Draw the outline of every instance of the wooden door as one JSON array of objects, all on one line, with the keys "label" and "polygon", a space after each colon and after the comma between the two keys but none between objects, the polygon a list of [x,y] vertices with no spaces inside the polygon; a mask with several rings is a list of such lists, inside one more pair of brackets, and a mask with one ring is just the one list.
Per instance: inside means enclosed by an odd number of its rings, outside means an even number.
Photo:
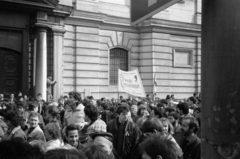
[{"label": "wooden door", "polygon": [[6,49],[0,48],[0,93],[3,93],[7,95],[7,96],[12,93],[16,93],[15,94],[19,91],[21,91],[21,84],[22,74],[21,70],[22,66],[22,57],[21,53],[8,49]]}]

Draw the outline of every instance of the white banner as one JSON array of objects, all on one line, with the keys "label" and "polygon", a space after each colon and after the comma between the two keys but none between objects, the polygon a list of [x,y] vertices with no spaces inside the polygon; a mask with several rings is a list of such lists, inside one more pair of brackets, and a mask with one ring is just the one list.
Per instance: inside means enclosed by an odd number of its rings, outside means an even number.
[{"label": "white banner", "polygon": [[131,71],[126,72],[119,69],[118,72],[118,91],[121,92],[125,92],[134,96],[141,97],[146,97],[144,87],[143,87],[141,79],[139,74],[138,69]]}]

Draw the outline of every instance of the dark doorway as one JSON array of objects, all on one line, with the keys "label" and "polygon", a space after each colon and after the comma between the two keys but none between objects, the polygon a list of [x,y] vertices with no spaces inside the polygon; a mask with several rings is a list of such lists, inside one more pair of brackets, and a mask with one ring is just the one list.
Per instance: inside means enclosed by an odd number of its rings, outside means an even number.
[{"label": "dark doorway", "polygon": [[22,76],[21,78],[22,72],[22,54],[16,51],[15,51],[8,49],[0,48],[0,93],[4,93],[7,97],[8,96],[12,93],[17,94],[17,92],[21,90],[21,82]]}]

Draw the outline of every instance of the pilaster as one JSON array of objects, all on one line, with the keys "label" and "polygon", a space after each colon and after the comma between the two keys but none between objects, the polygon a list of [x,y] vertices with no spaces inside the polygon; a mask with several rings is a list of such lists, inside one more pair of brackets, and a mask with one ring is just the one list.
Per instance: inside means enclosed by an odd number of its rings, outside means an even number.
[{"label": "pilaster", "polygon": [[52,29],[53,33],[53,77],[57,82],[54,87],[53,90],[53,100],[56,101],[57,101],[60,96],[62,95],[63,91],[63,83],[62,79],[63,69],[63,61],[62,57],[63,51],[63,36],[65,32],[66,31],[62,28],[53,27]]}]

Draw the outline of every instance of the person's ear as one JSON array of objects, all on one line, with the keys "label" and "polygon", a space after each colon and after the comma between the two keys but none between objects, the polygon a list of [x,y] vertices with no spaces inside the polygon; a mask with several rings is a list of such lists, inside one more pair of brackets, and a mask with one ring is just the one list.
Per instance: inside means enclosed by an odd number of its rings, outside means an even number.
[{"label": "person's ear", "polygon": [[159,155],[158,154],[157,159],[161,159],[163,158]]}]

